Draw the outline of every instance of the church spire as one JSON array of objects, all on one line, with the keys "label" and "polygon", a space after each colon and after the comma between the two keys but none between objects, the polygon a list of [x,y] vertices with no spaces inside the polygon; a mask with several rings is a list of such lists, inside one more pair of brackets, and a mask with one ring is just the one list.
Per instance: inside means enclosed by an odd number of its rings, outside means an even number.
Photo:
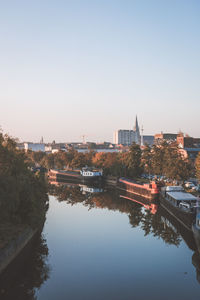
[{"label": "church spire", "polygon": [[136,132],[139,132],[139,127],[138,123],[137,114],[136,116],[135,125],[133,130]]},{"label": "church spire", "polygon": [[133,130],[135,134],[135,142],[140,145],[141,142],[140,131],[138,123],[137,115],[136,114],[135,125]]}]

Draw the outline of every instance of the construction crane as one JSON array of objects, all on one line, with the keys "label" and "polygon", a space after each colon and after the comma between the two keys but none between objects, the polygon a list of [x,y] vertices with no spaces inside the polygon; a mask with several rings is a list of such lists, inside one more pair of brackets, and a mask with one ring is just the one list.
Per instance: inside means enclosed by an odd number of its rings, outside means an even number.
[{"label": "construction crane", "polygon": [[85,144],[86,144],[86,139],[87,135],[83,135],[81,136],[82,140],[82,143]]},{"label": "construction crane", "polygon": [[143,135],[144,129],[142,124],[141,133],[142,133],[141,136],[141,146],[144,146],[144,142]]}]

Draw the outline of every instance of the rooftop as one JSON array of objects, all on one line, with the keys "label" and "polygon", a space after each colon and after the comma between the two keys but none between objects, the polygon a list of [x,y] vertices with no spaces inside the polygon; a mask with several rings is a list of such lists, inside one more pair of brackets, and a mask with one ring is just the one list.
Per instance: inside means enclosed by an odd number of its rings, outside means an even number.
[{"label": "rooftop", "polygon": [[197,197],[196,197],[189,193],[183,192],[179,192],[175,191],[173,192],[167,192],[167,194],[176,200],[185,201],[197,200]]}]

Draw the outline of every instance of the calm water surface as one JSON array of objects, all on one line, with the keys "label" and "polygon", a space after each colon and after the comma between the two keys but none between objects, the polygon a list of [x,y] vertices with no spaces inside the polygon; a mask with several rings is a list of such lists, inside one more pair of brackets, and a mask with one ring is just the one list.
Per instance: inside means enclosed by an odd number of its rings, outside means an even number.
[{"label": "calm water surface", "polygon": [[2,299],[14,299],[18,300],[31,299],[43,300],[90,299],[118,299],[122,300],[131,299],[160,299],[164,300],[175,299],[199,299],[200,295],[199,273],[200,267],[200,261],[199,254],[193,234],[184,228],[161,208],[156,206],[150,210],[136,203],[121,197],[114,191],[98,193],[89,193],[78,187],[63,187],[50,197],[50,205],[42,235],[31,249],[26,264],[22,266],[12,266],[10,273],[2,278],[1,291]]}]

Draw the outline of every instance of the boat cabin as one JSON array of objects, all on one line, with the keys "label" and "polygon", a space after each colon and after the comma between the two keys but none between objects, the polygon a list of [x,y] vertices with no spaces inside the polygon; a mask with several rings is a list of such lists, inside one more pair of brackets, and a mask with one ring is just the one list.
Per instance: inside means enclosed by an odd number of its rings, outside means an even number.
[{"label": "boat cabin", "polygon": [[[172,186],[174,187],[166,187],[164,191],[164,195],[165,199],[169,202],[174,206],[179,208],[182,210],[189,211],[196,207],[197,199],[198,198],[189,193],[186,193],[182,187],[176,186]],[[162,192],[163,194],[163,191]]]},{"label": "boat cabin", "polygon": [[80,172],[80,174],[84,177],[101,177],[103,174],[103,172],[99,170],[94,170],[88,167],[84,167]]}]

